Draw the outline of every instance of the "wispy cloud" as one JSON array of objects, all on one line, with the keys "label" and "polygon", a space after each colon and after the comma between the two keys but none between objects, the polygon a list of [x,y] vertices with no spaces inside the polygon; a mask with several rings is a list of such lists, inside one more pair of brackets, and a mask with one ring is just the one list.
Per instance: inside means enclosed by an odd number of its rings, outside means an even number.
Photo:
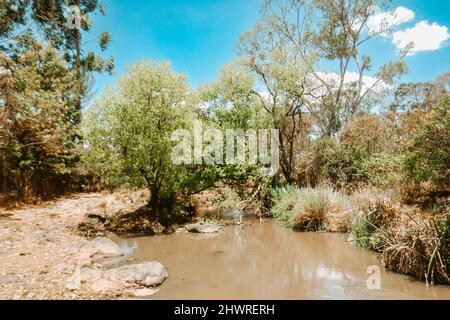
[{"label": "wispy cloud", "polygon": [[381,33],[385,36],[387,36],[387,32],[383,32],[391,28],[410,21],[415,18],[415,13],[411,10],[407,8],[400,6],[394,10],[387,12],[382,12],[376,13],[370,16],[367,21],[367,26],[369,34]]}]

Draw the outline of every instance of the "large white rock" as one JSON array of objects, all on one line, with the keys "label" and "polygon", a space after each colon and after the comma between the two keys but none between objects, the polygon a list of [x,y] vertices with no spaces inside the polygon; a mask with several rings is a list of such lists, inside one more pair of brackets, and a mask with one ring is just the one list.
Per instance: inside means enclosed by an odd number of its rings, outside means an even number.
[{"label": "large white rock", "polygon": [[154,287],[159,285],[166,279],[168,275],[166,270],[162,264],[158,262],[145,262],[143,263],[123,266],[119,268],[107,270],[103,273],[103,278],[113,282],[122,284],[124,286],[132,286],[137,285],[143,287]]},{"label": "large white rock", "polygon": [[125,293],[130,296],[141,297],[150,296],[158,291],[150,288],[158,286],[166,279],[168,275],[166,270],[162,264],[158,262],[143,262],[145,263],[122,266],[118,268],[106,270],[87,268],[77,268],[76,274],[67,280],[70,285],[66,289],[73,290],[79,290],[81,284],[86,284],[93,292],[107,294],[121,294]]},{"label": "large white rock", "polygon": [[67,279],[65,286],[66,288],[67,289],[71,291],[79,290],[81,287],[81,272],[79,267],[77,267],[73,275]]},{"label": "large white rock", "polygon": [[87,266],[95,263],[99,263],[103,262],[108,259],[120,257],[124,255],[124,253],[118,245],[110,239],[102,237],[99,237],[92,240],[87,243],[80,249],[80,253],[79,260],[81,266]]}]

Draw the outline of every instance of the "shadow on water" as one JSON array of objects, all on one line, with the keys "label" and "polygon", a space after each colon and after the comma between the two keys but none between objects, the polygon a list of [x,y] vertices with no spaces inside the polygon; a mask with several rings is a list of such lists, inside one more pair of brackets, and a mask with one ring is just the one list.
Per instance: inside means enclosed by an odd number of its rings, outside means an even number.
[{"label": "shadow on water", "polygon": [[287,230],[273,220],[264,220],[242,229],[238,226],[227,226],[221,233],[207,237],[200,235],[182,233],[163,236],[122,239],[118,241],[121,246],[131,247],[135,249],[133,256],[137,262],[158,260],[165,265],[169,273],[169,277],[152,299],[450,299],[450,287],[440,286],[427,288],[425,284],[403,275],[381,270],[381,290],[369,290],[367,286],[368,275],[367,270],[369,266],[380,266],[376,254],[360,249],[346,241],[347,235],[319,233],[297,233]]}]

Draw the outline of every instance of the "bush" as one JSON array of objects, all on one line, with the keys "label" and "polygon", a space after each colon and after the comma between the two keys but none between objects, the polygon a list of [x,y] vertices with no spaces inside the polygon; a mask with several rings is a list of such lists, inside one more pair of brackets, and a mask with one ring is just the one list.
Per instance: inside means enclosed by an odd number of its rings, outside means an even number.
[{"label": "bush", "polygon": [[333,139],[329,138],[325,138],[314,141],[310,147],[308,153],[303,158],[300,162],[299,169],[299,177],[301,177],[300,184],[306,186],[315,187],[325,180],[323,169],[326,163],[332,156],[336,151],[337,147],[336,143]]},{"label": "bush", "polygon": [[450,191],[450,97],[446,97],[431,113],[428,119],[418,134],[413,137],[411,144],[405,155],[404,166],[407,180],[417,184],[428,182],[432,183],[436,189]]},{"label": "bush", "polygon": [[395,210],[388,205],[382,202],[378,202],[374,206],[370,206],[363,214],[354,221],[351,232],[355,239],[357,244],[363,248],[376,251],[381,252],[386,245],[388,237],[388,228],[395,218]]},{"label": "bush", "polygon": [[379,154],[370,157],[363,161],[361,168],[362,171],[367,178],[367,183],[372,186],[380,188],[389,188],[393,189],[401,183],[402,179],[402,171],[403,157],[400,155]]},{"label": "bush", "polygon": [[367,182],[367,175],[364,169],[363,163],[367,160],[368,156],[367,153],[359,149],[353,149],[346,147],[341,147],[329,156],[324,166],[324,174],[327,180],[331,182],[336,187],[339,189],[354,189],[363,183]]},{"label": "bush", "polygon": [[390,241],[388,245],[381,254],[381,259],[386,268],[393,271],[414,276],[431,284],[450,284],[450,214],[432,217],[424,221],[415,218],[414,227],[405,229],[403,228],[396,231],[394,235],[390,237]]},{"label": "bush", "polygon": [[341,144],[351,149],[357,149],[362,151],[369,155],[381,153],[390,153],[395,152],[398,148],[394,142],[392,129],[390,129],[387,122],[375,115],[367,114],[354,119],[348,123],[340,137]]}]

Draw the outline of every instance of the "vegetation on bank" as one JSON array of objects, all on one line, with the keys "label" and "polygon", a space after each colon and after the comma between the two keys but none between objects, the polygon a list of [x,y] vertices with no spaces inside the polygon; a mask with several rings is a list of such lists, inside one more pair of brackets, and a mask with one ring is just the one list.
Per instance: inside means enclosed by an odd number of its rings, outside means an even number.
[{"label": "vegetation on bank", "polygon": [[[65,1],[53,1],[51,11],[39,0],[14,2],[15,8],[2,1],[0,9],[0,200],[28,202],[36,198],[49,198],[67,191],[144,187],[148,188],[148,204],[139,211],[139,219],[157,221],[165,226],[195,214],[191,196],[210,188],[225,188],[221,208],[247,206],[251,202],[258,212],[269,212],[289,228],[299,231],[351,232],[360,246],[380,253],[382,261],[390,269],[415,276],[433,283],[449,283],[450,141],[450,72],[444,73],[432,82],[401,83],[399,78],[409,70],[405,60],[409,47],[394,61],[381,61],[379,70],[372,70],[372,57],[360,53],[377,34],[367,33],[367,22],[375,2],[382,7],[386,1],[290,1],[284,0],[264,1],[260,21],[238,41],[238,58],[223,69],[217,80],[196,90],[189,88],[187,76],[172,71],[169,62],[144,61],[131,63],[125,75],[82,115],[82,108],[89,99],[90,80],[94,72],[112,72],[113,60],[104,60],[91,52],[86,52],[80,37],[91,29],[88,12],[106,12],[97,2],[80,1],[83,17],[82,32],[61,27],[67,5]],[[177,164],[172,161],[173,131],[180,130],[193,134],[193,121],[202,121],[205,127],[222,133],[229,129],[249,130],[278,129],[280,170],[267,176],[263,165],[209,163]],[[100,48],[104,51],[112,37],[108,32],[98,36]],[[357,66],[358,81],[349,82],[346,77],[351,66]],[[209,150],[209,159],[223,159],[225,150]],[[339,73],[330,73],[320,69],[322,62],[335,66]],[[363,81],[370,72],[376,83],[368,87]],[[29,22],[37,26],[25,32],[17,32]],[[358,30],[350,27],[356,20],[362,24]],[[388,32],[396,26],[386,25],[382,33]],[[304,28],[294,21],[305,21]]]}]

